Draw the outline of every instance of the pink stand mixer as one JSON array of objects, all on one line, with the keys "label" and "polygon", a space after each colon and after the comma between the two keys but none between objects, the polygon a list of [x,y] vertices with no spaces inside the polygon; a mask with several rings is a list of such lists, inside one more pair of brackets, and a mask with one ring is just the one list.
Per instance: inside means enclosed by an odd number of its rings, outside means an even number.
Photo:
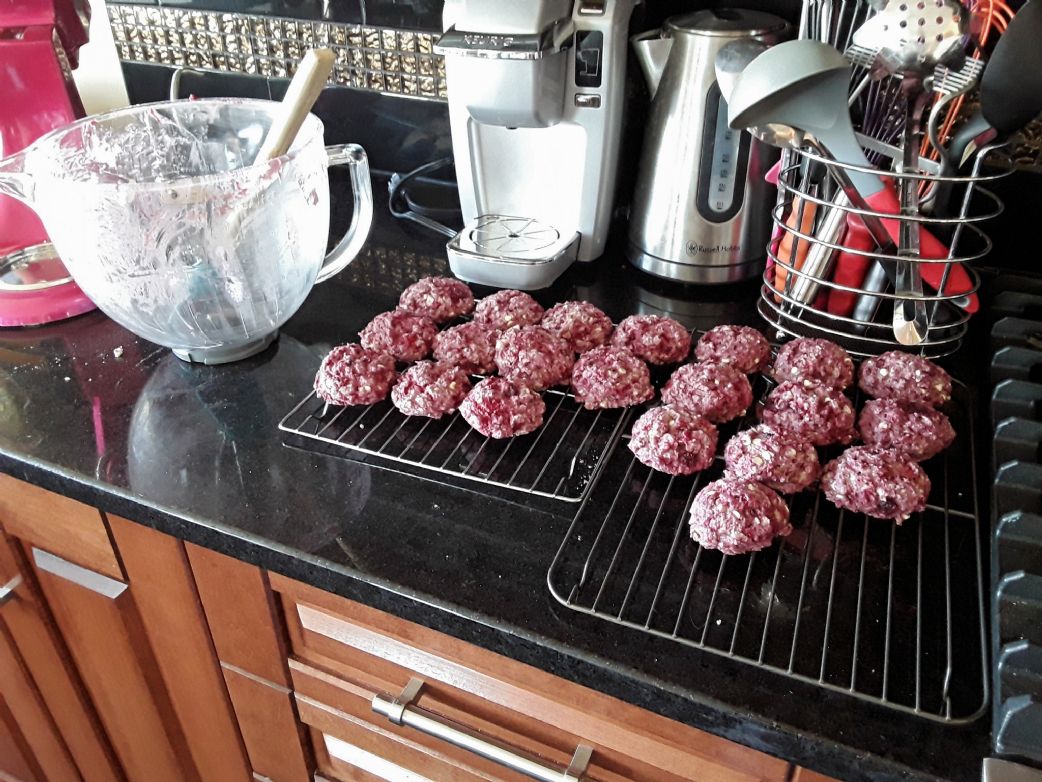
[{"label": "pink stand mixer", "polygon": [[[78,63],[78,49],[87,42],[90,10],[86,0],[7,0],[0,4],[0,123],[0,159],[23,149],[42,135],[85,115],[70,72]],[[96,308],[71,279],[51,246],[44,228],[32,210],[12,198],[0,194],[0,326],[20,326],[46,323],[87,312]]]}]

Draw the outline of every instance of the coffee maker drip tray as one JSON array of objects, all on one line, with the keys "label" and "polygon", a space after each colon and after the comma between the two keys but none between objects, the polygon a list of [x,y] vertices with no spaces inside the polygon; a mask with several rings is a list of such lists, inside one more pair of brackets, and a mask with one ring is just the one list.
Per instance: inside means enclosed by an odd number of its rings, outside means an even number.
[{"label": "coffee maker drip tray", "polygon": [[466,225],[446,246],[451,269],[456,276],[468,282],[485,285],[531,290],[549,287],[575,259],[578,250],[579,236],[578,232],[564,233],[555,227],[532,218],[491,214],[481,216]]}]

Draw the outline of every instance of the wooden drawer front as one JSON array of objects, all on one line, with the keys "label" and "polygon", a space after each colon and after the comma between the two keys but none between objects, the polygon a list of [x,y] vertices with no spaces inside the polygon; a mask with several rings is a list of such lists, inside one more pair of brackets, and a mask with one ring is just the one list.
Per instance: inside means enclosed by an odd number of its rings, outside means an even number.
[{"label": "wooden drawer front", "polygon": [[125,579],[100,511],[91,507],[20,481],[4,474],[0,474],[0,525],[12,536],[26,541],[64,559],[115,579]]},{"label": "wooden drawer front", "polygon": [[185,548],[218,657],[221,662],[273,683],[285,686],[289,684],[281,620],[277,612],[265,572],[257,567],[192,544],[186,544]]},{"label": "wooden drawer front", "polygon": [[[319,733],[320,738],[313,737],[319,762],[319,771],[337,777],[336,764],[323,765],[323,753],[350,760],[349,752],[329,752],[331,741],[384,759],[408,773],[435,780],[474,782],[481,780],[496,780],[500,782],[525,782],[528,778],[452,744],[407,727],[395,725],[372,710],[372,699],[377,693],[365,686],[339,678],[297,661],[291,661],[290,665],[298,711],[303,722]],[[568,766],[569,754],[514,733],[451,707],[431,696],[423,695],[416,703],[422,708],[437,711],[440,715],[518,750],[538,755],[547,762],[563,769]],[[588,776],[592,779],[618,782],[619,776]]]},{"label": "wooden drawer front", "polygon": [[124,567],[132,581],[131,590],[172,706],[182,730],[201,782],[245,782],[252,777],[221,672],[182,543],[175,538],[110,514],[108,518],[110,530],[118,544]]},{"label": "wooden drawer front", "polygon": [[253,772],[276,782],[308,782],[311,778],[308,761],[304,755],[291,693],[286,689],[260,679],[244,671],[225,665],[222,669]]},{"label": "wooden drawer front", "polygon": [[837,780],[806,769],[797,767],[794,771],[791,782],[839,782]]},{"label": "wooden drawer front", "polygon": [[[511,660],[369,608],[272,574],[272,587],[281,594],[290,637],[292,683],[297,694],[423,744],[417,730],[396,727],[370,711],[373,694],[397,695],[415,675],[426,681],[418,707],[515,748],[540,757],[564,770],[578,744],[594,747],[591,779],[636,779],[658,782],[711,779],[717,782],[785,781],[789,768],[786,762],[682,725]],[[316,677],[302,677],[306,665],[333,675],[323,693],[308,693]],[[513,779],[493,766],[494,779]],[[332,681],[347,693],[336,693]]]},{"label": "wooden drawer front", "polygon": [[406,736],[298,694],[296,698],[301,720],[310,728],[319,773],[333,779],[354,782],[356,778],[398,780],[411,778],[441,782],[485,782],[502,779],[516,782],[516,777],[498,776],[497,770],[487,768],[483,771],[471,762],[474,758],[461,756],[444,747],[434,747],[417,737]]},{"label": "wooden drawer front", "polygon": [[315,775],[315,782],[384,782],[436,782],[426,776],[422,776],[409,770],[393,761],[333,736],[311,728],[310,733],[315,754],[319,759],[318,765],[324,772]]}]

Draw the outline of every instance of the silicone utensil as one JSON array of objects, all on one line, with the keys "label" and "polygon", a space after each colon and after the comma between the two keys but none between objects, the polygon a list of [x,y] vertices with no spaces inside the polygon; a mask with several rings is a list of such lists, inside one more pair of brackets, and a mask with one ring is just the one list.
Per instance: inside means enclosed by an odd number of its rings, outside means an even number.
[{"label": "silicone utensil", "polygon": [[328,48],[310,49],[301,60],[280,105],[281,111],[273,122],[257,155],[255,163],[274,159],[287,153],[315,102],[326,84],[335,62],[335,53]]},{"label": "silicone utensil", "polygon": [[[811,244],[795,235],[794,230],[809,236],[813,232],[819,204],[797,198],[793,200],[789,213],[783,222],[788,231],[776,226],[776,233],[775,254],[782,263],[773,266],[773,286],[780,293],[785,293],[789,271],[785,263],[798,270],[803,269]],[[717,83],[724,100],[729,103],[738,77],[753,60],[769,48],[766,44],[755,39],[741,39],[726,44],[716,54],[714,64]],[[781,164],[780,159],[770,170],[764,179],[771,184],[778,185],[778,176]],[[775,296],[775,301],[782,302],[781,296]]]},{"label": "silicone utensil", "polygon": [[[877,14],[866,21],[853,35],[853,44],[876,52],[876,68],[900,79],[901,91],[905,99],[902,171],[911,173],[918,171],[922,114],[925,109],[928,93],[923,80],[936,66],[962,54],[966,39],[966,14],[956,0],[918,0],[889,0]],[[915,346],[926,340],[929,327],[919,266],[920,238],[915,220],[919,215],[919,180],[905,176],[901,179],[899,254],[913,260],[896,263],[895,291],[899,297],[894,302],[892,325],[895,337],[901,344]]]},{"label": "silicone utensil", "polygon": [[[795,40],[773,46],[753,60],[737,78],[729,105],[729,122],[732,127],[748,128],[763,141],[782,147],[798,147],[811,138],[839,162],[871,170],[853,130],[847,108],[847,93],[851,70],[842,55],[830,46],[809,40]],[[859,197],[876,211],[897,215],[901,208],[892,187],[876,172],[845,169],[851,184],[857,191],[851,201],[856,204]],[[957,263],[952,268],[946,288],[947,293],[965,294],[964,308],[974,313],[979,305],[969,275]],[[947,258],[947,248],[923,227],[919,228],[922,256],[928,258]],[[943,275],[943,264],[922,264],[923,277],[936,290]],[[892,242],[899,236],[899,221],[884,220],[883,224]],[[849,215],[847,226],[864,222],[858,216]]]},{"label": "silicone utensil", "polygon": [[1029,0],[1016,14],[997,43],[980,80],[980,109],[953,137],[949,145],[949,160],[957,170],[984,144],[1009,135],[1021,129],[1042,112],[1042,9],[1041,0]]},{"label": "silicone utensil", "polygon": [[[960,298],[953,300],[956,305],[973,314],[979,310],[979,300],[975,293],[966,294],[974,288],[972,280],[962,264],[952,264],[945,290],[939,290],[946,264],[936,263],[921,263],[920,267],[923,280],[935,291],[942,295],[962,294]],[[845,246],[870,252],[876,244],[864,222],[853,214],[848,214],[846,239],[842,242]],[[842,253],[837,258],[835,274],[845,280],[853,280],[860,270],[861,277],[854,287],[859,284],[872,260],[852,253]],[[920,238],[920,257],[929,260],[943,260],[949,256],[948,248],[928,231],[923,230],[919,232]],[[893,188],[887,188],[864,200],[875,211],[890,214],[899,214],[900,206]],[[840,295],[835,303],[830,295],[829,311],[848,316],[853,308],[853,302]],[[882,224],[891,241],[896,244],[900,233],[900,226],[897,220],[881,219]]]},{"label": "silicone utensil", "polygon": [[[254,164],[275,160],[288,152],[302,125],[326,83],[335,62],[335,54],[331,49],[309,49],[301,60],[282,100],[279,104],[279,109],[254,159]],[[232,210],[224,224],[229,236],[238,236],[246,213],[246,207]],[[274,171],[265,171],[260,179],[274,180]],[[264,184],[258,180],[257,185],[262,188]]]},{"label": "silicone utensil", "polygon": [[729,124],[735,128],[757,128],[758,134],[777,146],[798,146],[807,134],[826,148],[833,159],[841,163],[869,169],[865,171],[849,170],[848,175],[855,186],[865,199],[886,186],[880,176],[873,171],[858,142],[848,113],[847,94],[851,69],[842,55],[829,45],[809,40],[793,40],[771,47],[751,61],[737,77],[729,103]]},{"label": "silicone utensil", "polygon": [[[811,245],[809,241],[800,238],[792,231],[798,231],[806,236],[813,234],[818,207],[816,203],[796,198],[793,202],[790,212],[785,221],[785,225],[789,229],[783,232],[776,254],[781,261],[788,264],[798,270],[803,270]],[[775,264],[774,287],[780,293],[785,293],[789,270],[782,264]],[[775,296],[775,300],[781,302],[781,296]]]}]

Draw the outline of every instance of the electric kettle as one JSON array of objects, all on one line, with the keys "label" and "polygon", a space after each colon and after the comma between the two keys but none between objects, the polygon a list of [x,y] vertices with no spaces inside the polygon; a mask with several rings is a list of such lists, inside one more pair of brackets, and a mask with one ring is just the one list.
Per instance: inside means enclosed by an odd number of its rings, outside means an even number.
[{"label": "electric kettle", "polygon": [[716,82],[714,62],[717,51],[732,40],[752,37],[770,45],[786,38],[790,28],[784,19],[767,13],[740,9],[702,10],[668,19],[663,29],[640,34],[631,42],[653,96],[630,214],[628,256],[634,266],[659,277],[695,283],[729,283],[749,278],[761,272],[770,235],[774,194],[763,178],[778,154],[746,133],[728,127],[726,103]]}]

